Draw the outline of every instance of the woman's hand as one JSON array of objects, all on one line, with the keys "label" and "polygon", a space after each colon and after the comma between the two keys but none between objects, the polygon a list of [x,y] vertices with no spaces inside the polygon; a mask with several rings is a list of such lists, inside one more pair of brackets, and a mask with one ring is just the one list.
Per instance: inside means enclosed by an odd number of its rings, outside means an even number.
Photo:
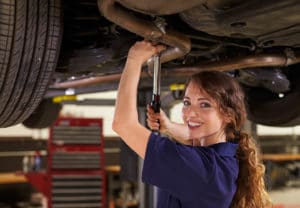
[{"label": "woman's hand", "polygon": [[141,65],[149,59],[154,55],[157,54],[166,49],[167,48],[163,45],[154,45],[150,42],[148,41],[137,41],[130,49],[127,58],[127,62],[130,62]]},{"label": "woman's hand", "polygon": [[170,121],[168,117],[166,115],[161,109],[160,112],[161,113],[155,113],[151,106],[149,105],[147,105],[147,124],[150,129],[155,131],[159,131],[162,133],[167,134],[168,130],[168,126],[170,125]]},{"label": "woman's hand", "polygon": [[188,134],[188,129],[186,125],[178,123],[172,122],[162,110],[160,110],[160,113],[155,113],[153,109],[152,109],[150,105],[148,105],[147,108],[147,124],[150,129],[155,131],[159,131],[164,134],[171,138],[175,139],[178,142],[187,145],[193,145],[193,141],[189,139]]}]

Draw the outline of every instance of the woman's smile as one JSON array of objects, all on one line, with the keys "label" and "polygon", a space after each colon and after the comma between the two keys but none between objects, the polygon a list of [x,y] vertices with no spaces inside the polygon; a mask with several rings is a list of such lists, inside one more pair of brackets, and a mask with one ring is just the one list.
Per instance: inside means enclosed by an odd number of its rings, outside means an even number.
[{"label": "woman's smile", "polygon": [[191,121],[187,121],[188,128],[191,130],[194,130],[200,128],[202,125],[202,123],[198,122]]}]

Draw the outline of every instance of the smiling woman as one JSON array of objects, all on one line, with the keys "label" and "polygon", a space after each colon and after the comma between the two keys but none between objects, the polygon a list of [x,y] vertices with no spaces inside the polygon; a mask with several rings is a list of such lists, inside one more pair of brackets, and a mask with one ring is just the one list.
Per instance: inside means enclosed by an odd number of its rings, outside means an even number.
[{"label": "smiling woman", "polygon": [[[148,42],[142,41],[137,43],[130,49],[119,87],[113,124],[113,128],[132,149],[144,159],[142,179],[146,183],[159,187],[157,208],[177,208],[181,207],[196,208],[200,207],[239,208],[271,207],[264,185],[264,167],[258,159],[257,149],[253,139],[245,133],[240,131],[246,117],[246,112],[244,102],[244,96],[240,86],[233,78],[222,72],[210,71],[202,72],[191,77],[186,86],[182,109],[184,124],[170,122],[163,112],[155,114],[151,107],[148,107],[148,125],[153,130],[159,130],[175,139],[176,141],[152,133],[138,122],[136,102],[137,89],[141,68],[144,62],[164,48],[160,46],[155,46]],[[199,141],[195,147],[189,144],[195,144],[194,140]]]}]

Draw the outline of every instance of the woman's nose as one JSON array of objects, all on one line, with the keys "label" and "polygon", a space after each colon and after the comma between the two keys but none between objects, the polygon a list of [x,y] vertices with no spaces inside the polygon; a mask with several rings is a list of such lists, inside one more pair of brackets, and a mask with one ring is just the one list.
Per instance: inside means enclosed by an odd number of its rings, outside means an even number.
[{"label": "woman's nose", "polygon": [[192,106],[188,106],[190,107],[187,109],[186,115],[190,117],[193,117],[198,116],[198,109],[195,108],[197,107],[190,105]]}]

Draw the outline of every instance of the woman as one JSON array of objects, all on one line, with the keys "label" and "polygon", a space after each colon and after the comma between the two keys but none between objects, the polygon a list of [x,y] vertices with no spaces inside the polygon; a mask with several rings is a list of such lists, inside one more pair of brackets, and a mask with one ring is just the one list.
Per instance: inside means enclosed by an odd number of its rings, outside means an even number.
[{"label": "woman", "polygon": [[[137,88],[142,64],[155,54],[165,49],[162,45],[154,46],[147,41],[137,42],[130,50],[125,67],[121,77],[117,99],[113,124],[113,128],[120,136],[144,161],[143,174],[142,178],[144,182],[159,187],[157,208],[175,208],[179,207],[188,208],[226,208],[230,207],[239,208],[256,208],[269,207],[270,203],[264,188],[263,176],[264,172],[263,165],[258,162],[256,148],[254,142],[247,134],[240,131],[245,119],[244,97],[239,86],[232,78],[221,72],[205,72],[192,76],[187,84],[184,99],[182,112],[184,125],[170,122],[163,112],[155,115],[148,107],[148,125],[154,130],[158,129],[176,140],[177,142],[154,134],[139,123],[136,105]],[[158,118],[160,122],[160,127],[157,122]]]}]

